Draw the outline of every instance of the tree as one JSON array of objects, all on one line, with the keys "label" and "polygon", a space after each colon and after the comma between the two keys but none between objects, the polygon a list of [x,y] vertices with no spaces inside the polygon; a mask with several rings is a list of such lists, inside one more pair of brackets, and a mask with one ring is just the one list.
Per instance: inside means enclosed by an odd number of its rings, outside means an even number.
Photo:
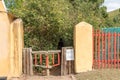
[{"label": "tree", "polygon": [[79,13],[77,14],[79,21],[85,21],[91,23],[94,27],[95,28],[100,28],[105,26],[109,26],[108,25],[106,22],[109,20],[107,10],[106,12],[106,8],[107,7],[103,6],[102,5],[104,1],[105,0],[70,0],[70,2],[73,6],[75,10],[75,13]]},{"label": "tree", "polygon": [[[11,12],[12,12],[19,17],[21,17],[23,19],[25,27],[25,44],[28,48],[30,46],[34,48],[35,49],[55,49],[57,47],[57,43],[60,37],[65,38],[68,40],[72,38],[68,38],[65,36],[71,37],[71,33],[70,33],[69,29],[71,28],[69,17],[69,9],[70,5],[69,5],[68,1],[62,0],[58,1],[60,0],[53,1],[55,0],[48,1],[50,0],[31,0],[27,0],[22,3],[19,3],[24,5],[19,7],[21,8],[19,10],[16,6],[16,9],[12,10],[12,7],[10,7]],[[15,6],[13,5],[11,4],[11,6]],[[68,27],[68,31],[67,29]],[[70,34],[68,34],[69,32]]]},{"label": "tree", "polygon": [[16,9],[21,9],[23,4],[24,0],[4,0],[6,4],[8,11],[12,12],[13,13],[17,12],[16,13],[17,15],[19,11]]},{"label": "tree", "polygon": [[114,26],[120,26],[120,13],[118,14],[113,18]]},{"label": "tree", "polygon": [[[104,26],[108,26],[107,20],[108,21],[109,21],[107,12],[106,11],[106,7],[102,6],[101,6],[104,1],[105,0],[20,0],[20,3],[19,0],[12,0],[8,1],[6,0],[7,6],[8,6],[10,11],[12,12],[17,16],[22,18],[24,23],[25,29],[24,28],[25,36],[25,45],[26,47],[30,47],[31,46],[34,50],[43,49],[41,50],[56,49],[57,47],[57,45],[59,38],[63,38],[65,41],[65,45],[68,46],[72,46],[73,36],[73,29],[76,24],[82,21],[85,21],[91,24],[96,28],[99,28]],[[10,4],[8,3],[11,1],[12,1]]]}]

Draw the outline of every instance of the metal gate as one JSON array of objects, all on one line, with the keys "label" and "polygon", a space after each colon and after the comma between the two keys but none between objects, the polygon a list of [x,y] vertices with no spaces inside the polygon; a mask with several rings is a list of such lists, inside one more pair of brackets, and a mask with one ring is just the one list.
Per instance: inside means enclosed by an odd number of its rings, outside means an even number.
[{"label": "metal gate", "polygon": [[93,37],[93,47],[94,45],[93,50],[93,67],[94,69],[109,68],[120,68],[120,33],[112,32],[105,32],[101,30],[100,32],[100,30],[96,30],[95,32],[94,30]]}]

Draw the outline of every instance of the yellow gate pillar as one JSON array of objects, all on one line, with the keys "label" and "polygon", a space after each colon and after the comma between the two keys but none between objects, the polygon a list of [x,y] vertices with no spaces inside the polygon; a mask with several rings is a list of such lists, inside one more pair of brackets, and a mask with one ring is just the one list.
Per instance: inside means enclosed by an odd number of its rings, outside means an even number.
[{"label": "yellow gate pillar", "polygon": [[74,42],[75,56],[75,71],[76,73],[89,71],[92,70],[92,63],[93,61],[92,62],[93,58],[93,51],[92,53],[93,49],[93,45],[92,41],[93,43],[92,36],[92,25],[89,24],[85,22],[81,22],[75,26],[74,33]]},{"label": "yellow gate pillar", "polygon": [[11,39],[10,42],[11,40],[11,45],[10,50],[11,48],[10,59],[10,69],[11,75],[9,76],[16,77],[20,77],[18,76],[22,75],[22,50],[24,45],[24,41],[23,34],[24,36],[23,31],[23,23],[21,19],[17,19],[15,20],[11,23],[10,34]]}]

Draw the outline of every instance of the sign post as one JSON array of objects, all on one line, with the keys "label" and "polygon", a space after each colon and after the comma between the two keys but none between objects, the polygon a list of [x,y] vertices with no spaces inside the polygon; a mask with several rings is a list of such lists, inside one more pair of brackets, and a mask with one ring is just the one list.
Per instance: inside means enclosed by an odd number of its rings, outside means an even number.
[{"label": "sign post", "polygon": [[61,75],[66,75],[75,73],[74,72],[74,51],[73,47],[63,47],[62,50],[61,63]]}]

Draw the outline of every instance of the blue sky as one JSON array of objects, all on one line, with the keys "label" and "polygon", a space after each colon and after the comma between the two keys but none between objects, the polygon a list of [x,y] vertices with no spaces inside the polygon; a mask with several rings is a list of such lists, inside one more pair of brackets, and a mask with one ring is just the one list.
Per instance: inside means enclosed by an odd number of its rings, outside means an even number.
[{"label": "blue sky", "polygon": [[105,0],[104,4],[107,8],[107,12],[112,11],[116,9],[119,9],[120,7],[120,0]]}]

